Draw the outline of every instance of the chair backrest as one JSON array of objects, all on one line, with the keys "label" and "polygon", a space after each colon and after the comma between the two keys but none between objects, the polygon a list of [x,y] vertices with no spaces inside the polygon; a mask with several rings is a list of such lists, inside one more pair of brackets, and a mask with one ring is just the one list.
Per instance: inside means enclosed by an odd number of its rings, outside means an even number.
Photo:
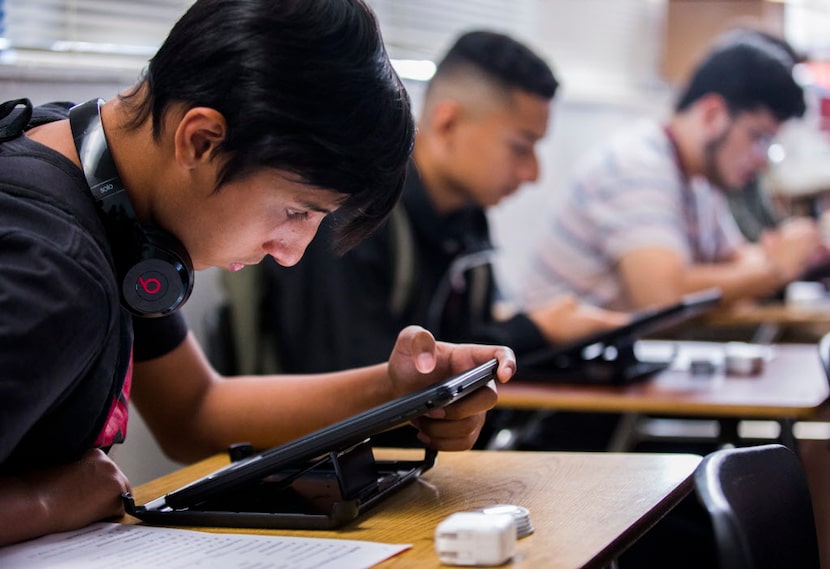
[{"label": "chair backrest", "polygon": [[783,445],[771,444],[758,446],[718,450],[706,456],[695,473],[695,485],[699,499],[711,516],[720,560],[720,569],[755,569],[790,568],[811,569],[820,567],[815,522],[810,494],[801,462],[797,455]]},{"label": "chair backrest", "polygon": [[824,370],[830,382],[830,333],[826,333],[819,341],[818,344],[819,356]]}]

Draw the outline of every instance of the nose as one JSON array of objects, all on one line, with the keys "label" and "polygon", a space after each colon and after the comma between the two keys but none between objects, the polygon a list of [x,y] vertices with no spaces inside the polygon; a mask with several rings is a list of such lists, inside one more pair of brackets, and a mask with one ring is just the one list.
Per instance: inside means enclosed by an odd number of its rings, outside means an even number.
[{"label": "nose", "polygon": [[763,152],[756,151],[753,155],[753,165],[756,172],[759,172],[765,170],[769,164],[769,158],[767,150]]},{"label": "nose", "polygon": [[267,254],[271,256],[278,264],[284,267],[290,267],[295,265],[299,262],[303,255],[306,247],[292,247],[290,248],[279,245],[269,245],[264,248]]},{"label": "nose", "polygon": [[532,153],[522,164],[520,174],[522,182],[535,182],[539,176],[539,164],[538,159],[535,153]]},{"label": "nose", "polygon": [[289,267],[296,265],[301,259],[307,247],[313,238],[316,232],[316,230],[306,234],[294,234],[283,237],[278,237],[268,242],[263,245],[263,250],[275,260],[280,266]]}]

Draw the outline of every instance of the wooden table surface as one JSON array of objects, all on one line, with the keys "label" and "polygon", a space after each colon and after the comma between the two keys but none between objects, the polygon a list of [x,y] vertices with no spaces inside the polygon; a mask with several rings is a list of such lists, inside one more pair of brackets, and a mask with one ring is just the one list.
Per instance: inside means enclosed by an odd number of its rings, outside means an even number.
[{"label": "wooden table surface", "polygon": [[763,304],[749,303],[740,303],[730,306],[713,310],[700,317],[698,321],[710,325],[758,325],[766,323],[776,323],[784,325],[816,324],[826,326],[830,330],[830,306],[806,307],[789,306],[782,302]]},{"label": "wooden table surface", "polygon": [[[684,339],[737,339],[770,342],[816,342],[830,332],[830,305],[808,306],[788,305],[781,301],[768,303],[743,302],[713,310],[685,324],[681,329]],[[693,335],[689,335],[688,330],[694,330]]]},{"label": "wooden table surface", "polygon": [[648,340],[640,343],[653,349],[665,350],[676,344],[681,351],[675,365],[645,381],[625,386],[598,386],[512,381],[499,387],[499,407],[526,409],[606,412],[776,419],[803,419],[812,417],[830,397],[830,387],[815,344],[780,344],[769,347],[769,356],[760,375],[747,377],[725,375],[723,368],[711,376],[694,376],[689,372],[687,355],[696,354],[723,354],[723,344],[700,342],[677,342]]},{"label": "wooden table surface", "polygon": [[[518,542],[517,553],[509,567],[557,569],[604,568],[691,491],[693,473],[700,460],[700,456],[685,454],[523,452],[469,451],[459,453],[441,453],[434,468],[360,518],[337,531],[265,530],[238,530],[223,528],[214,531],[365,540],[390,543],[412,543],[412,548],[380,565],[385,568],[408,568],[441,567],[432,541],[436,524],[452,513],[505,502],[527,507],[536,532]],[[226,456],[217,456],[135,488],[136,503],[142,504],[212,471],[227,463]],[[375,453],[380,458],[408,456],[411,451],[380,449]],[[134,518],[125,515],[124,523],[137,523]]]}]

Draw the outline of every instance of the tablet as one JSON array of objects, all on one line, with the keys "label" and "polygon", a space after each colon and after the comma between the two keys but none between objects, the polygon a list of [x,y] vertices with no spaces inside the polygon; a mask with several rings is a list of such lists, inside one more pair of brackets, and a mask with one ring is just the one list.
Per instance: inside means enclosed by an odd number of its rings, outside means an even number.
[{"label": "tablet", "polygon": [[635,314],[628,323],[620,327],[593,334],[572,342],[556,346],[550,346],[526,354],[520,357],[516,380],[603,384],[626,383],[644,378],[669,366],[671,361],[642,361],[634,354],[634,345],[636,341],[647,335],[670,327],[704,313],[717,305],[722,297],[720,289],[714,288],[686,295],[679,302],[657,309],[646,310]]},{"label": "tablet", "polygon": [[[450,404],[495,380],[498,362],[494,359],[479,366],[286,443],[241,459],[143,506],[136,506],[129,495],[124,497],[128,513],[149,522],[250,527],[331,527],[360,512],[365,504],[375,500],[390,478],[369,480],[365,486],[373,490],[361,497],[347,488],[340,488],[349,496],[335,498],[331,505],[342,508],[342,503],[349,503],[350,514],[323,512],[327,522],[321,525],[300,520],[308,512],[286,503],[263,506],[269,499],[266,495],[252,496],[265,480],[281,479],[280,488],[325,462],[323,477],[342,476],[340,470],[350,468],[365,471],[357,475],[362,480],[367,480],[365,473],[376,467],[366,442],[371,436],[402,424],[427,412]],[[391,473],[395,483],[412,478],[431,466],[435,455],[428,452],[424,463],[413,464],[408,462],[392,465]],[[256,503],[256,507],[267,511],[250,511],[247,502]],[[286,518],[280,508],[294,508]]]}]

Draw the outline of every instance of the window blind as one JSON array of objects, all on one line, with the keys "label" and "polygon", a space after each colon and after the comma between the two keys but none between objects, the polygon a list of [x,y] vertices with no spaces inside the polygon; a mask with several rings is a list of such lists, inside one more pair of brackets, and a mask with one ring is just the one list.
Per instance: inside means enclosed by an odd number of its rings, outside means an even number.
[{"label": "window blind", "polygon": [[[193,0],[0,0],[0,29],[8,45],[15,49],[24,49],[150,55],[160,45],[170,28]],[[528,2],[505,2],[501,0],[472,0],[453,2],[442,0],[368,0],[378,16],[390,54],[393,58],[412,59],[436,59],[458,32],[475,27],[518,33],[528,22]]]},{"label": "window blind", "polygon": [[165,37],[170,28],[192,2],[188,0],[4,0],[2,31],[8,48],[23,49],[139,55],[146,56],[152,54]]},{"label": "window blind", "polygon": [[386,45],[391,57],[398,59],[438,59],[459,33],[475,28],[518,34],[530,24],[534,1],[475,0],[459,1],[435,0],[367,0],[378,16]]}]

